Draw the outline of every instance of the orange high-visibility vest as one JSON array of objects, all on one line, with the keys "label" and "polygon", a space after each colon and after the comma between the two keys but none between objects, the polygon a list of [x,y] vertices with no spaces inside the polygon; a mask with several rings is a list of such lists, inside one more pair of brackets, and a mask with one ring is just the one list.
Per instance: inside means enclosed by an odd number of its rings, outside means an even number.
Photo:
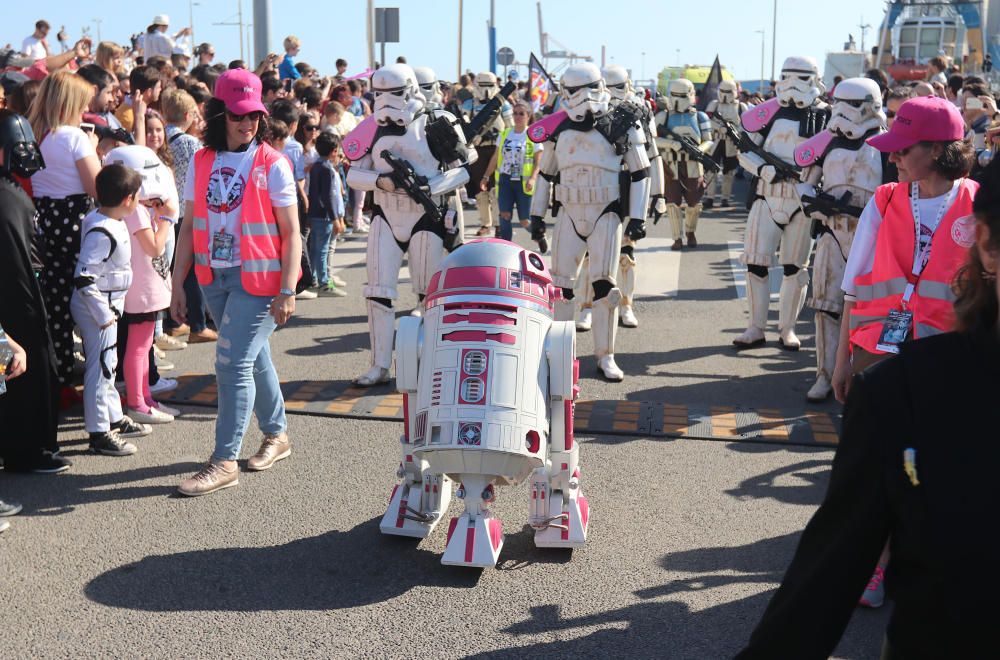
[{"label": "orange high-visibility vest", "polygon": [[[282,155],[264,142],[257,148],[246,182],[240,209],[240,232],[241,284],[248,293],[263,296],[276,296],[281,288],[281,267],[282,241],[267,188],[267,177],[271,167]],[[203,148],[194,155],[195,179],[195,190],[193,227],[194,269],[199,284],[206,285],[213,281],[210,254],[210,235],[206,194],[216,154],[214,150]]]},{"label": "orange high-visibility vest", "polygon": [[918,339],[950,331],[954,325],[953,303],[955,299],[952,283],[958,269],[964,264],[975,237],[972,203],[979,186],[974,180],[962,179],[955,197],[932,238],[930,257],[919,279],[912,274],[916,239],[909,187],[905,184],[890,183],[880,186],[875,193],[876,204],[883,218],[878,234],[872,272],[855,277],[857,301],[850,315],[850,343],[871,353],[883,354],[876,348],[890,310],[903,310],[902,300],[908,284],[912,282],[917,286],[905,308],[913,313],[912,338]]}]

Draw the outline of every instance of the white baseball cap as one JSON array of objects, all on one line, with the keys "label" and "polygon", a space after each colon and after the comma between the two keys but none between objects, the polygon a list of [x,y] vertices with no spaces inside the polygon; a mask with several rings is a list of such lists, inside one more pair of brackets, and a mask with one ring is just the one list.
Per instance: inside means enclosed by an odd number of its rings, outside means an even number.
[{"label": "white baseball cap", "polygon": [[165,14],[157,15],[153,18],[151,25],[169,25],[170,23],[169,16]]}]

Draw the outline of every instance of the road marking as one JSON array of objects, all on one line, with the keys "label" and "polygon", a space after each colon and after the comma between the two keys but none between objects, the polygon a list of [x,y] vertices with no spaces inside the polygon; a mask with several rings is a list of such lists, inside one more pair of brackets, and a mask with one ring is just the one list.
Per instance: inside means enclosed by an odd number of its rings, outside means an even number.
[{"label": "road marking", "polygon": [[647,237],[638,242],[636,252],[637,269],[636,274],[636,297],[647,296],[670,297],[676,297],[678,293],[681,258],[681,252],[671,250],[672,239]]}]

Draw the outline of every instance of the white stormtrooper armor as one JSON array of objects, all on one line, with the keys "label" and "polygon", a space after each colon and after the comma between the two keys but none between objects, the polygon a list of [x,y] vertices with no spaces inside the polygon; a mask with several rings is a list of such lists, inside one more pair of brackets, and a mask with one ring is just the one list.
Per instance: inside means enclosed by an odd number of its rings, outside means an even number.
[{"label": "white stormtrooper armor", "polygon": [[[842,200],[856,212],[865,206],[883,180],[882,154],[865,141],[884,130],[886,117],[882,110],[881,91],[875,82],[866,78],[852,78],[842,81],[836,88],[832,108],[832,117],[825,131],[806,141],[796,151],[796,164],[808,168],[798,189],[803,195],[816,196],[816,185],[821,185],[823,193]],[[840,321],[844,298],[841,288],[846,263],[859,219],[852,213],[823,213],[804,200],[802,209],[821,225],[814,225],[813,235],[818,234],[813,267],[813,292],[808,304],[816,310],[817,380],[806,396],[809,401],[823,401],[829,396],[839,341]]]},{"label": "white stormtrooper armor", "polygon": [[[695,234],[699,217],[703,208],[701,201],[704,191],[704,169],[701,163],[690,158],[681,148],[680,142],[667,133],[667,129],[694,142],[703,152],[710,153],[714,145],[708,114],[698,111],[695,105],[695,87],[691,81],[682,78],[671,81],[668,86],[667,108],[656,115],[657,135],[656,142],[663,155],[664,168],[672,182],[667,192],[666,210],[674,240],[673,250],[683,247],[682,237],[686,234],[690,248],[697,245]],[[686,201],[687,205],[682,220],[681,201]]]},{"label": "white stormtrooper armor", "polygon": [[[513,127],[513,111],[510,103],[504,102],[500,114],[494,121],[492,126],[480,135],[472,139],[471,143],[476,149],[480,164],[470,171],[471,184],[465,189],[468,195],[475,198],[481,225],[478,235],[483,236],[491,234],[495,219],[499,215],[497,197],[493,179],[489,179],[486,192],[479,189],[479,183],[486,170],[496,148],[499,135],[503,129]],[[499,83],[496,75],[491,72],[481,72],[475,76],[473,87],[473,98],[466,100],[462,107],[467,119],[471,120],[483,107],[491,99],[500,91]]]},{"label": "white stormtrooper armor", "polygon": [[[387,381],[392,361],[394,318],[393,300],[398,299],[397,284],[404,253],[408,255],[414,289],[422,299],[430,277],[437,269],[445,253],[444,240],[454,228],[454,214],[446,212],[443,223],[433,221],[425,208],[402,189],[397,189],[390,176],[393,169],[382,155],[384,151],[408,163],[418,176],[426,178],[424,189],[438,207],[445,211],[454,191],[468,182],[466,142],[454,116],[444,111],[426,112],[413,70],[405,64],[392,64],[377,70],[373,77],[377,130],[364,122],[345,138],[345,152],[353,162],[347,178],[348,185],[360,191],[373,191],[375,208],[367,246],[367,265],[368,283],[363,290],[367,302],[372,358],[372,367],[355,381],[358,385],[368,386]],[[435,121],[447,122],[445,133],[450,130],[458,150],[444,152],[428,139],[428,126]]]},{"label": "white stormtrooper armor", "polygon": [[[594,292],[593,317],[594,340],[599,369],[608,380],[620,381],[625,376],[614,361],[614,345],[621,292],[617,285],[623,217],[630,218],[627,233],[638,239],[644,234],[644,220],[649,198],[649,162],[637,113],[629,114],[628,106],[620,106],[609,115],[609,96],[599,69],[589,62],[570,66],[564,73],[560,84],[564,110],[533,124],[527,135],[535,142],[549,141],[541,160],[539,181],[531,203],[532,235],[536,240],[546,232],[543,218],[551,199],[554,203],[555,233],[552,245],[553,282],[563,289],[563,300],[556,302],[556,320],[571,321],[574,315],[573,289],[585,251],[590,255],[589,274]],[[623,171],[630,179],[628,208],[621,208]]]},{"label": "white stormtrooper armor", "polygon": [[[809,278],[806,268],[812,244],[810,233],[811,220],[801,210],[796,184],[800,181],[787,179],[757,154],[747,150],[739,155],[740,166],[759,178],[755,191],[756,197],[748,216],[741,262],[747,265],[747,292],[749,307],[748,329],[732,341],[738,350],[763,345],[770,297],[768,269],[780,244],[779,262],[785,269],[780,291],[779,314],[780,345],[787,350],[799,350],[800,342],[794,331],[795,324],[804,304]],[[764,151],[790,165],[794,164],[794,152],[797,146],[824,129],[830,110],[820,99],[822,91],[815,60],[807,57],[790,57],[784,61],[776,98],[749,109],[742,115],[741,122],[755,144],[761,145]]]},{"label": "white stormtrooper armor", "polygon": [[715,177],[709,193],[710,197],[717,197],[721,188],[721,206],[728,206],[731,202],[734,180],[738,165],[738,146],[721,127],[721,120],[738,126],[742,114],[748,109],[748,105],[738,100],[739,87],[735,81],[725,80],[718,85],[718,99],[711,101],[707,107],[707,113],[714,124],[716,143],[715,156],[722,166],[722,173]]},{"label": "white stormtrooper armor", "polygon": [[437,79],[436,74],[430,67],[414,67],[414,72],[423,97],[425,108],[431,110],[441,108],[443,103],[443,97],[439,81]]}]

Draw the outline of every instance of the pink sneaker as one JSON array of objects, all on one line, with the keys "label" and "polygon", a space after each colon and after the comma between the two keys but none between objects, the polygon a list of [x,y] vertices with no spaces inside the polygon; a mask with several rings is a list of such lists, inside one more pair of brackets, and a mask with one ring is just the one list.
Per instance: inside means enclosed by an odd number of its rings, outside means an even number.
[{"label": "pink sneaker", "polygon": [[884,567],[877,566],[868,584],[859,601],[860,606],[871,608],[878,608],[883,605],[885,596],[884,579]]}]

